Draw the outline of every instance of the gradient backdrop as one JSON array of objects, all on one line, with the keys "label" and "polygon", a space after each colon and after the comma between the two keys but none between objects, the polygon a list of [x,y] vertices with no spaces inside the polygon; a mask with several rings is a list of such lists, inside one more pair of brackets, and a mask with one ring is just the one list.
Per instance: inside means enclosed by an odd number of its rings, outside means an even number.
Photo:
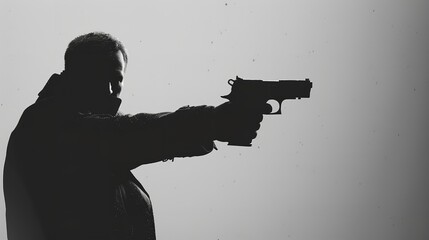
[{"label": "gradient backdrop", "polygon": [[[133,171],[151,194],[154,205],[158,240],[177,239],[249,240],[264,239],[333,240],[370,240],[429,239],[429,110],[428,103],[429,81],[429,36],[428,1],[335,0],[264,0],[100,1],[71,0],[67,1],[22,1],[0,0],[1,51],[0,126],[0,162],[3,166],[8,138],[24,109],[34,101],[50,75],[63,70],[63,54],[69,41],[78,35],[92,31],[106,31],[118,37],[126,46],[130,55],[121,111],[127,113],[173,111],[184,105],[216,105],[223,102],[220,96],[229,93],[228,79],[237,75],[244,78],[269,80],[310,78],[314,85],[311,98],[284,102],[282,116],[266,116],[252,148],[230,147],[222,143],[217,144],[220,150],[204,157],[183,159],[139,167]],[[4,198],[0,198],[0,239],[6,239]]]}]

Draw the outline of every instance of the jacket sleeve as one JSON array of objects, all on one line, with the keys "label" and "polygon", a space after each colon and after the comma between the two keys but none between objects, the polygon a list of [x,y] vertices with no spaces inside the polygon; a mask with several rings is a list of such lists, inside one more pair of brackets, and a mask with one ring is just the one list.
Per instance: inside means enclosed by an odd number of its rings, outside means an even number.
[{"label": "jacket sleeve", "polygon": [[181,108],[174,112],[153,114],[141,113],[133,115],[121,115],[112,117],[108,115],[98,115],[80,116],[77,122],[81,129],[89,128],[87,132],[91,132],[90,141],[97,141],[99,147],[100,155],[103,160],[113,164],[113,167],[132,169],[144,164],[181,157],[201,156],[210,153],[215,147],[213,134],[213,115],[214,107],[208,106],[201,106],[191,107],[187,106]]}]

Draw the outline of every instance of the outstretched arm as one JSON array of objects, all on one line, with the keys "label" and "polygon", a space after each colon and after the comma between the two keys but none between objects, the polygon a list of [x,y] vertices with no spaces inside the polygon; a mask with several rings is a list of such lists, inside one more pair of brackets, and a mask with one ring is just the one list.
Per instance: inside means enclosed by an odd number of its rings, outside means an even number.
[{"label": "outstretched arm", "polygon": [[209,153],[215,148],[214,140],[223,141],[230,141],[238,138],[243,139],[252,139],[256,137],[256,132],[259,128],[259,124],[262,120],[263,109],[248,111],[242,110],[228,102],[217,107],[205,106],[183,107],[174,112],[152,114],[142,113],[134,115],[113,116],[105,115],[96,115],[82,116],[79,120],[80,132],[91,132],[89,139],[83,139],[84,142],[92,141],[91,138],[95,137],[95,141],[99,141],[99,147],[102,158],[117,167],[124,167],[128,169],[132,169],[140,165],[180,157],[202,156]]}]

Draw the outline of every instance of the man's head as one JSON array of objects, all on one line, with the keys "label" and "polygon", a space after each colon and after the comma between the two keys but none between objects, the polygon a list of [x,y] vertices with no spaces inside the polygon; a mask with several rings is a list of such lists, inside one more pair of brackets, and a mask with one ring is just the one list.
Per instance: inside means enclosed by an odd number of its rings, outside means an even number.
[{"label": "man's head", "polygon": [[118,97],[122,88],[122,82],[128,60],[127,52],[121,42],[109,34],[98,32],[92,32],[78,37],[70,42],[64,56],[65,62],[65,71],[71,82],[72,88],[78,95],[96,97],[109,95]]}]

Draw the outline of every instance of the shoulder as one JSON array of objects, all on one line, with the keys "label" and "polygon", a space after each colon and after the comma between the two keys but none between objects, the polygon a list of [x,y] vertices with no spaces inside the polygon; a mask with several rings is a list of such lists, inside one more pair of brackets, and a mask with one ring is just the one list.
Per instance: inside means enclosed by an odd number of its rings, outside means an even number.
[{"label": "shoulder", "polygon": [[60,99],[47,98],[40,101],[37,101],[26,108],[23,112],[21,116],[17,125],[17,128],[37,128],[44,125],[49,125],[58,121],[65,113],[61,106],[62,104]]}]

